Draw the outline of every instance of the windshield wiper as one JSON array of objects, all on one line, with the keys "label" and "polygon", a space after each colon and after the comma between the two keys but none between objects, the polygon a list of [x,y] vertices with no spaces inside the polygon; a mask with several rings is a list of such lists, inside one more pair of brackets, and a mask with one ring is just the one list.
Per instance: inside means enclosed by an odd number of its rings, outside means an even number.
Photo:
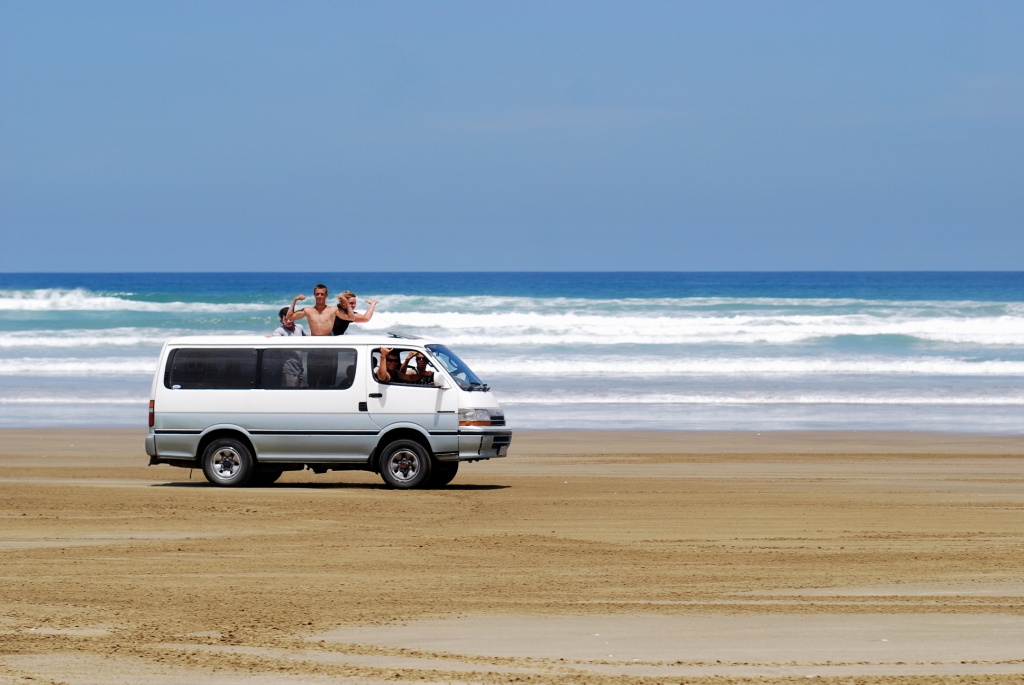
[{"label": "windshield wiper", "polygon": [[474,390],[487,391],[489,390],[489,386],[487,384],[479,382],[472,382],[468,384],[470,391]]}]

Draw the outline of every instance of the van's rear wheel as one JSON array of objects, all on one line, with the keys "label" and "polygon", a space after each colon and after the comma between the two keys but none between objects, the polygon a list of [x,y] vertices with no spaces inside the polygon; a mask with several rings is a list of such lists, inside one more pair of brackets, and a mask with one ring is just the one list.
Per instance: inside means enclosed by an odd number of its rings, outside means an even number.
[{"label": "van's rear wheel", "polygon": [[459,462],[434,462],[431,471],[427,486],[431,488],[442,488],[449,484],[454,478],[458,472]]},{"label": "van's rear wheel", "polygon": [[221,438],[211,442],[205,450],[202,463],[204,474],[209,482],[215,485],[231,487],[244,485],[248,482],[253,472],[253,459],[247,446],[241,441],[231,438]]},{"label": "van's rear wheel", "polygon": [[388,486],[399,489],[410,489],[423,486],[428,480],[431,472],[431,459],[425,449],[417,442],[410,440],[397,440],[386,447],[382,454],[380,462],[380,472],[384,481]]}]

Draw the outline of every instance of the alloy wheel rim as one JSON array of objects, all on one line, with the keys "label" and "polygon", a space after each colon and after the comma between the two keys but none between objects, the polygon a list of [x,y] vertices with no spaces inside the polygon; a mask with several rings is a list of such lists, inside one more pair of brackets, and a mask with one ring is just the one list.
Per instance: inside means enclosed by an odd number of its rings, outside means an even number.
[{"label": "alloy wheel rim", "polygon": [[395,452],[389,459],[389,470],[396,481],[402,482],[406,482],[413,479],[419,473],[421,464],[418,456],[410,450],[403,449]]},{"label": "alloy wheel rim", "polygon": [[226,447],[217,451],[213,458],[212,471],[217,478],[223,480],[230,480],[236,476],[240,470],[241,466],[241,458],[237,451],[232,448]]}]

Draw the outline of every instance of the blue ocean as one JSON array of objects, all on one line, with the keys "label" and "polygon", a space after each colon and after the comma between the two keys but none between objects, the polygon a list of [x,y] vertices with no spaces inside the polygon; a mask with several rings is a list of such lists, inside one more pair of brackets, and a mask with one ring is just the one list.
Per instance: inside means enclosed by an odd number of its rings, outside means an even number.
[{"label": "blue ocean", "polygon": [[0,274],[0,426],[145,426],[151,379],[160,345],[174,336],[270,332],[277,324],[277,310],[301,292],[312,298],[313,285],[326,282],[333,294],[349,288],[358,294],[362,311],[368,298],[380,301],[374,319],[349,331],[394,331],[425,336],[447,343],[493,388],[513,427],[524,429],[646,429],[723,430],[865,429],[1024,433],[1024,273],[799,273],[779,273],[294,273]]}]

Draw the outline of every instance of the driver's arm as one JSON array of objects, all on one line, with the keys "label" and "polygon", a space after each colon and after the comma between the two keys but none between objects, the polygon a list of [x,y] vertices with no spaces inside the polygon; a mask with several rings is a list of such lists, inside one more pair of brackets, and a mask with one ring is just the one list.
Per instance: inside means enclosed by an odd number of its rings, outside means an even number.
[{"label": "driver's arm", "polygon": [[410,365],[415,358],[415,354],[409,354],[398,371],[399,378],[402,382],[411,383],[415,383],[419,378],[418,372],[414,369],[410,370]]},{"label": "driver's arm", "polygon": [[388,383],[391,379],[389,374],[386,369],[386,361],[387,355],[391,350],[388,348],[383,347],[379,348],[380,354],[380,360],[376,372],[377,380],[382,383]]},{"label": "driver's arm", "polygon": [[421,383],[426,379],[430,379],[433,375],[429,368],[429,364],[422,353],[417,352],[413,356],[416,365],[409,375],[417,383]]}]

